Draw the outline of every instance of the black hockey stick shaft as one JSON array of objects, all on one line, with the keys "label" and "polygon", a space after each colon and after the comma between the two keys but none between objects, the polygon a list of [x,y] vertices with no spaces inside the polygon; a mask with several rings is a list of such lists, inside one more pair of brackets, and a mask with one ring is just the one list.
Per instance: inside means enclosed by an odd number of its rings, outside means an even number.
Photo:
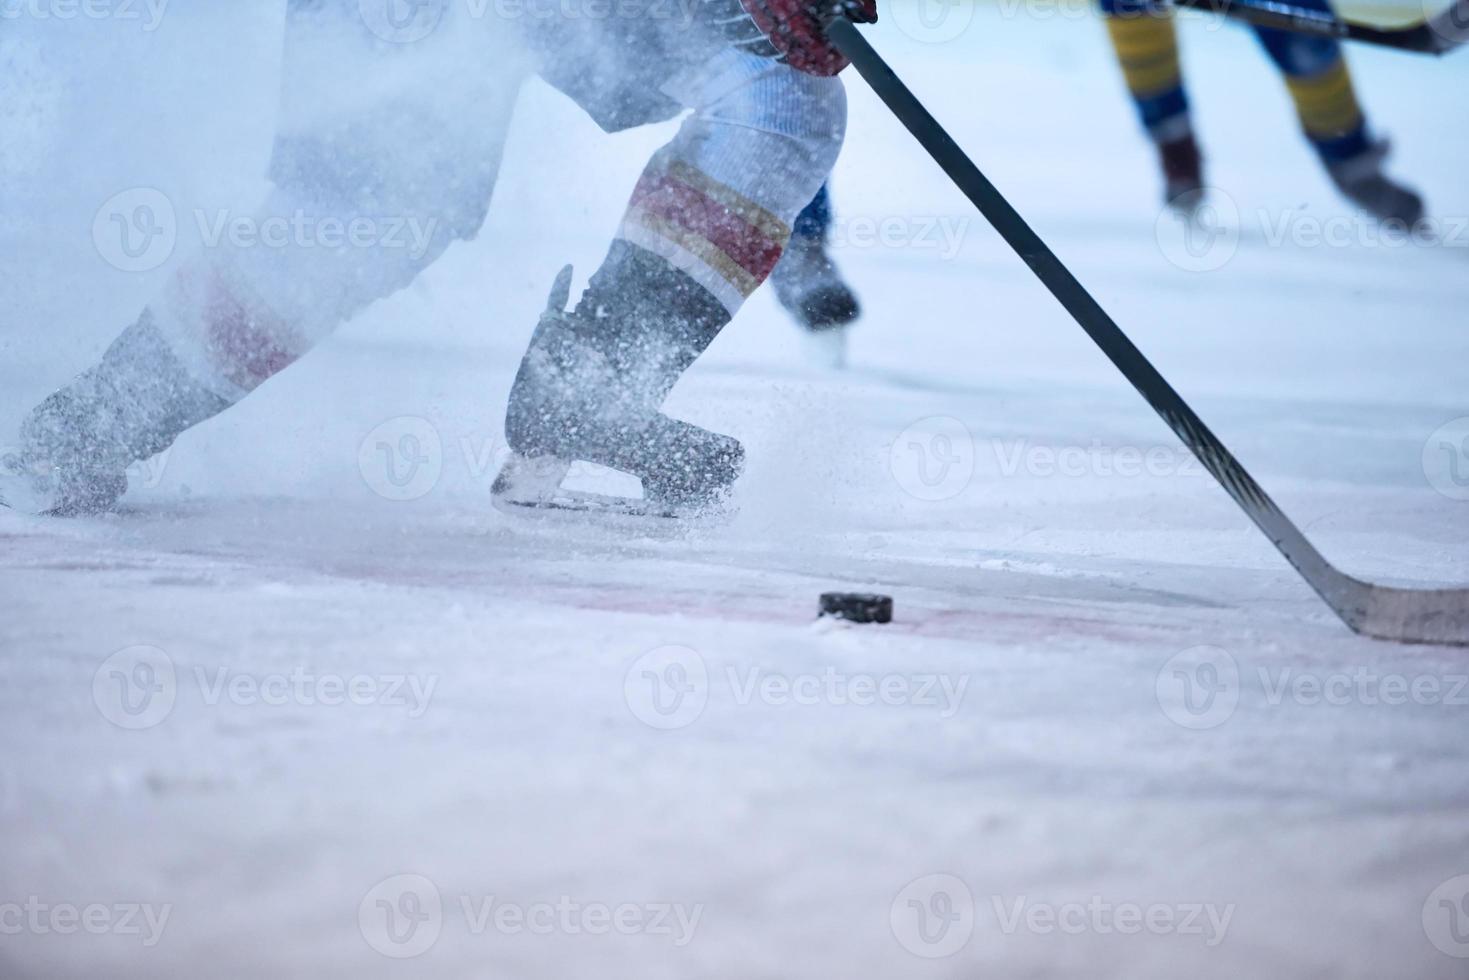
[{"label": "black hockey stick shaft", "polygon": [[1469,0],[1457,0],[1447,9],[1435,17],[1397,28],[1379,27],[1349,21],[1332,12],[1287,3],[1273,4],[1251,2],[1237,3],[1232,0],[1173,0],[1176,5],[1230,17],[1252,25],[1305,34],[1329,37],[1417,53],[1441,55],[1462,45],[1469,37]]},{"label": "black hockey stick shaft", "polygon": [[[1464,593],[1459,590],[1426,591],[1386,590],[1357,581],[1335,569],[1280,510],[1260,486],[950,136],[849,20],[840,19],[829,27],[832,40],[881,99],[1144,398],[1283,555],[1323,599],[1351,628],[1387,638],[1431,642],[1464,642]],[[1452,608],[1449,612],[1427,607],[1430,599]]]}]

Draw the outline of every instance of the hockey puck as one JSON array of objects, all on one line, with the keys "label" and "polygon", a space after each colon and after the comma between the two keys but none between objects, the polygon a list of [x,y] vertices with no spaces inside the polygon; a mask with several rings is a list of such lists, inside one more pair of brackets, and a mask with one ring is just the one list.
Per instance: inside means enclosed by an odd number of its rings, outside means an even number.
[{"label": "hockey puck", "polygon": [[834,592],[821,594],[819,616],[838,618],[857,623],[891,623],[893,611],[893,600],[890,596],[871,594]]}]

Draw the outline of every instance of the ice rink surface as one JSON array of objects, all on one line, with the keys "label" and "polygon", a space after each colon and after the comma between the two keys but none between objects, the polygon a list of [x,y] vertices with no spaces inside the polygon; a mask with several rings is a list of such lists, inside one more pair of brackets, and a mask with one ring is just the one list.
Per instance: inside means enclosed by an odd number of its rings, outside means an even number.
[{"label": "ice rink surface", "polygon": [[[488,506],[506,390],[552,278],[564,262],[595,268],[641,165],[667,128],[607,138],[556,93],[528,89],[490,221],[407,290],[371,308],[298,365],[137,472],[123,514],[71,522],[0,518],[0,977],[1040,978],[1455,978],[1469,966],[1469,653],[1354,638],[1312,595],[853,76],[851,135],[835,178],[840,260],[867,307],[844,374],[811,368],[795,329],[762,293],[673,394],[672,411],[745,440],[751,460],[733,523],[681,532],[507,519]],[[1393,170],[1424,191],[1444,242],[1397,245],[1351,217],[1300,140],[1282,84],[1246,31],[1190,17],[1182,39],[1222,237],[1187,240],[1158,207],[1153,153],[1138,134],[1100,24],[1078,7],[893,8],[870,36],[980,164],[1328,556],[1351,573],[1396,582],[1469,582],[1469,199],[1468,54],[1440,60],[1356,48],[1352,62],[1371,117],[1396,140]],[[177,265],[125,274],[104,261],[93,241],[94,216],[115,193],[159,188],[183,216],[251,206],[269,150],[279,17],[239,7],[171,10],[155,32],[113,23],[49,24],[0,27],[0,246],[0,420],[5,426],[98,355]],[[893,594],[898,621],[883,628],[814,622],[817,594],[836,587]]]}]

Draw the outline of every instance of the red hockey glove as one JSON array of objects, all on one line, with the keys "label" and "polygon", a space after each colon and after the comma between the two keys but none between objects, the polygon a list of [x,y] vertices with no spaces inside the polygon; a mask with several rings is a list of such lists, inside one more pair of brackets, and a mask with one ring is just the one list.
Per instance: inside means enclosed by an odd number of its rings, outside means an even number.
[{"label": "red hockey glove", "polygon": [[827,37],[826,26],[838,17],[844,17],[857,23],[877,23],[877,0],[741,0],[742,6],[763,34],[791,66],[805,73],[824,77],[838,74],[850,64]]}]

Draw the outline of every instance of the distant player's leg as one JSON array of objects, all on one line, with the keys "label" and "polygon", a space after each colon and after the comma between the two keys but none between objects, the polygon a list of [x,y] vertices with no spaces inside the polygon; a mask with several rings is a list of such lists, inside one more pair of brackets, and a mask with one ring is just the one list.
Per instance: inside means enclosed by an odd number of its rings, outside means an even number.
[{"label": "distant player's leg", "polygon": [[[1340,44],[1334,40],[1259,28],[1255,29],[1262,44],[1283,73],[1306,136],[1319,155],[1334,183],[1346,197],[1378,218],[1415,224],[1423,217],[1423,202],[1418,194],[1387,177],[1382,168],[1388,151],[1388,142],[1373,137],[1355,91],[1353,81]],[[1310,7],[1318,0],[1302,0]]]},{"label": "distant player's leg", "polygon": [[1164,201],[1183,211],[1191,211],[1198,205],[1204,184],[1202,158],[1193,131],[1189,102],[1183,78],[1173,8],[1147,0],[1100,0],[1105,21],[1128,88],[1145,131],[1158,148],[1165,184]]},{"label": "distant player's leg", "polygon": [[[105,511],[126,491],[126,467],[167,448],[182,432],[230,407],[304,354],[335,327],[365,306],[405,286],[454,240],[474,235],[486,213],[517,80],[479,34],[443,24],[431,40],[390,46],[367,32],[355,2],[293,4],[288,28],[283,100],[267,200],[252,217],[259,240],[210,247],[184,264],[165,289],[108,349],[98,364],[46,400],[23,421],[17,444],[0,452],[0,499],[18,509],[67,515]],[[487,61],[504,66],[507,74],[468,79],[452,66]],[[269,239],[270,227],[285,237]]]},{"label": "distant player's leg", "polygon": [[649,505],[670,512],[696,510],[718,500],[738,476],[744,455],[737,441],[668,417],[659,410],[671,388],[774,269],[791,235],[791,224],[821,188],[839,152],[845,127],[846,97],[839,79],[810,76],[770,59],[724,47],[704,65],[671,81],[664,90],[694,110],[672,142],[656,154],[638,183],[616,241],[576,306],[562,313],[558,294],[535,332],[512,389],[506,423],[507,438],[516,455],[495,488],[501,502],[532,503],[550,494],[571,461],[584,460],[639,476]]},{"label": "distant player's leg", "polygon": [[853,323],[860,315],[860,307],[853,291],[841,275],[829,253],[830,235],[833,219],[830,189],[824,185],[815,198],[795,220],[789,245],[770,279],[779,302],[807,331],[831,335],[839,345],[842,335],[841,328]]}]

